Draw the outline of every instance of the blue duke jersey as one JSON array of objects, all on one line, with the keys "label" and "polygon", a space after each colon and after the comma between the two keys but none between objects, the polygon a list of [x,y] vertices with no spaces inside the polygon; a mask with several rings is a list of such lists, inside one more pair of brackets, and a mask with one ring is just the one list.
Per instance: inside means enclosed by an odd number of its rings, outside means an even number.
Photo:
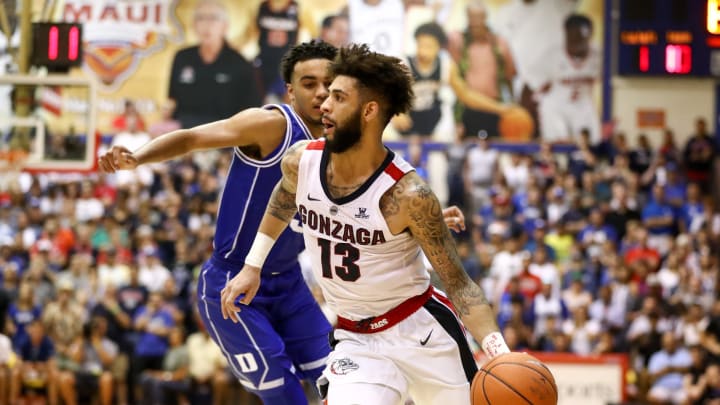
[{"label": "blue duke jersey", "polygon": [[281,145],[263,160],[251,159],[236,147],[220,202],[213,255],[203,266],[197,285],[199,313],[210,335],[224,354],[232,371],[244,388],[260,396],[266,405],[287,404],[308,405],[300,380],[307,379],[313,382],[320,376],[330,349],[328,339],[331,327],[304,280],[298,261],[298,254],[305,248],[297,219],[281,234],[263,266],[261,285],[253,301],[238,313],[239,324],[223,318],[220,306],[221,291],[230,279],[242,269],[245,258],[253,242],[273,189],[281,178],[281,159],[293,143],[313,138],[306,127],[289,105],[266,105],[266,109],[276,109],[284,114],[287,121],[287,129]]},{"label": "blue duke jersey", "polygon": [[[282,176],[280,163],[289,146],[303,140],[313,139],[308,129],[289,105],[267,105],[262,108],[277,109],[285,115],[288,123],[285,136],[282,143],[268,156],[262,160],[255,160],[242,153],[238,147],[234,147],[234,154],[218,210],[217,226],[214,238],[214,254],[216,258],[231,264],[239,270],[243,266],[245,258],[256,236],[258,227],[265,212],[272,191]],[[289,227],[281,234],[270,253],[262,269],[264,275],[283,272],[295,268],[298,254],[304,249],[303,238],[300,232],[298,219],[294,219]]]}]

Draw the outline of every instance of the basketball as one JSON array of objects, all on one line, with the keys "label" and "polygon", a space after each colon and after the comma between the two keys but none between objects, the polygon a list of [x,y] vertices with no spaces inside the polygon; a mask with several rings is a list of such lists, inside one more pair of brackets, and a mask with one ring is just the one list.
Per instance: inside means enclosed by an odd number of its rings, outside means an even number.
[{"label": "basketball", "polygon": [[526,353],[513,352],[496,357],[483,366],[474,377],[471,388],[471,405],[497,405],[520,404],[545,405],[556,405],[558,400],[558,390],[553,376],[549,369],[538,359]]},{"label": "basketball", "polygon": [[511,141],[526,141],[530,139],[534,129],[534,123],[530,114],[523,107],[513,107],[501,114],[498,123],[498,130],[501,137],[506,140]]}]

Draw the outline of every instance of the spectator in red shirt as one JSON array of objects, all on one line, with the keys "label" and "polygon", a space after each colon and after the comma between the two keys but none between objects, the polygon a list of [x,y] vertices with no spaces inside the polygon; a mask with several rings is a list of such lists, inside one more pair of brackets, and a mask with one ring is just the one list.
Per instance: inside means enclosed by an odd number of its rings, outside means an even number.
[{"label": "spectator in red shirt", "polygon": [[523,269],[521,273],[518,275],[519,291],[525,298],[527,302],[532,302],[537,294],[541,292],[542,288],[542,280],[537,276],[529,271],[529,267],[531,263],[531,256],[528,252],[524,252],[525,254],[522,265]]},{"label": "spectator in red shirt", "polygon": [[633,272],[637,272],[639,266],[645,267],[646,272],[654,272],[658,270],[661,257],[657,250],[652,248],[647,245],[648,237],[648,232],[644,227],[640,226],[635,230],[636,234],[636,239],[638,243],[627,251],[625,255],[625,263]]},{"label": "spectator in red shirt", "polygon": [[129,116],[134,116],[136,120],[136,126],[138,131],[145,132],[146,128],[144,121],[137,110],[134,104],[131,100],[125,100],[124,105],[124,109],[122,113],[113,119],[112,124],[112,129],[117,132],[123,132],[128,130],[127,120]]}]

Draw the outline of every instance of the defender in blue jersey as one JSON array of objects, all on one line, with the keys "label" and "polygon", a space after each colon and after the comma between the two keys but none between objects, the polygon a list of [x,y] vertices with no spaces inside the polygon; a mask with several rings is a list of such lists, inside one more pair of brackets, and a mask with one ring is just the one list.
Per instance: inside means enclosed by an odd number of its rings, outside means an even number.
[{"label": "defender in blue jersey", "polygon": [[327,67],[337,50],[326,43],[312,42],[295,46],[284,57],[281,68],[292,105],[272,105],[245,110],[228,119],[162,135],[133,152],[121,147],[115,147],[99,159],[99,167],[106,172],[134,168],[138,165],[168,160],[196,150],[215,148],[232,147],[234,154],[219,205],[213,255],[203,266],[198,283],[198,302],[200,314],[211,336],[221,349],[235,375],[246,389],[260,396],[265,404],[308,404],[299,380],[307,379],[313,382],[320,376],[330,349],[327,337],[331,327],[305,283],[298,262],[298,255],[304,247],[299,228],[289,229],[282,234],[262,271],[263,283],[251,305],[242,307],[237,324],[223,318],[220,306],[220,291],[243,266],[245,257],[253,241],[273,188],[281,177],[280,162],[289,146],[299,141],[316,138],[322,135],[320,106],[328,95]]}]

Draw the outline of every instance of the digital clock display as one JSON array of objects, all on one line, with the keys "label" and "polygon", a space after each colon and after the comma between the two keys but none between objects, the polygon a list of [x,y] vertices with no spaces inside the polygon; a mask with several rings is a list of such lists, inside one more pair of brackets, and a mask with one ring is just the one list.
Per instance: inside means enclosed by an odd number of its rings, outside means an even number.
[{"label": "digital clock display", "polygon": [[35,65],[62,70],[74,66],[79,66],[82,62],[82,25],[75,23],[33,23],[33,39],[32,62]]},{"label": "digital clock display", "polygon": [[720,0],[620,0],[619,39],[617,73],[623,75],[720,76]]}]

